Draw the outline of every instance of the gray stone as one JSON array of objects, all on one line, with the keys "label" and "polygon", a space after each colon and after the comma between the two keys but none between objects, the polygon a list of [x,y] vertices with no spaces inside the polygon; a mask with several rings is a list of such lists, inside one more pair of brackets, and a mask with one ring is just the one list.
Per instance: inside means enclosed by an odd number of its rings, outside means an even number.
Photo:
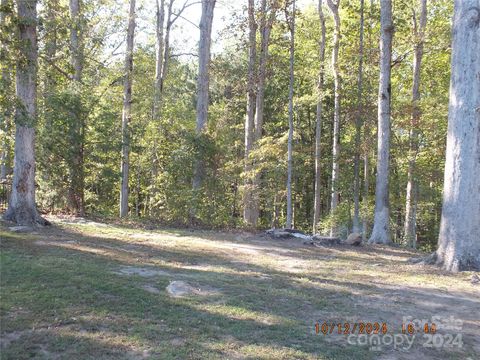
[{"label": "gray stone", "polygon": [[362,242],[362,235],[358,233],[351,233],[347,238],[344,243],[348,245],[357,246],[361,244]]},{"label": "gray stone", "polygon": [[166,287],[167,293],[173,297],[180,297],[184,296],[200,294],[200,289],[197,289],[186,282],[182,281],[173,281]]}]

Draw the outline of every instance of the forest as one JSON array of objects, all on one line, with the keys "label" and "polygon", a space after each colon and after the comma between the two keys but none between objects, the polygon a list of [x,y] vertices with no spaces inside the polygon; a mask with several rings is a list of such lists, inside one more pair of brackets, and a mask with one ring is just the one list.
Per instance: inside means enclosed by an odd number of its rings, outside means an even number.
[{"label": "forest", "polygon": [[[93,284],[92,269],[100,269],[105,284],[113,280],[102,272],[119,261],[131,267],[120,252],[138,250],[137,260],[154,267],[169,266],[183,272],[207,262],[223,269],[218,283],[202,274],[193,282],[209,284],[206,290],[190,289],[195,296],[228,296],[214,291],[221,284],[236,297],[228,271],[257,271],[263,266],[277,292],[288,282],[285,298],[294,302],[310,301],[293,319],[304,316],[320,290],[314,285],[301,296],[291,263],[282,260],[283,251],[295,252],[305,277],[317,266],[326,266],[324,275],[338,277],[342,265],[363,272],[379,264],[378,274],[400,272],[399,284],[409,288],[405,296],[415,302],[425,295],[415,289],[449,288],[449,279],[462,279],[450,291],[474,312],[480,305],[475,297],[480,261],[480,0],[108,0],[0,0],[0,196],[3,293],[19,281],[31,287],[37,274],[29,264],[24,275],[14,272],[17,262],[40,251],[46,263],[79,267],[85,277],[77,286],[93,286],[99,292],[111,285]],[[338,353],[320,352],[293,327],[269,318],[261,326],[278,326],[272,334],[262,332],[265,348],[242,348],[256,340],[224,319],[226,332],[243,344],[229,352],[230,339],[206,346],[201,334],[189,334],[196,340],[173,340],[164,358],[237,358],[279,358],[354,358],[351,346]],[[10,319],[2,330],[12,360],[33,341],[31,333],[22,335],[25,343],[11,334],[24,326]],[[133,292],[114,295],[123,299],[120,308],[137,321],[137,301],[150,301],[153,309],[170,307],[168,297],[161,306],[148,298],[137,299]],[[256,267],[224,259],[223,241],[231,241],[232,251],[260,253]],[[471,340],[480,333],[480,325],[475,321],[464,336],[466,345],[452,358],[475,358],[480,352]],[[141,358],[135,346],[145,346],[146,357],[161,358],[154,345],[136,345],[111,357]],[[148,283],[142,288],[152,296],[163,284],[162,276],[189,276],[166,269],[157,284]],[[62,352],[52,344],[36,346],[50,358],[62,358]],[[350,270],[347,289],[357,281],[371,287],[373,283]],[[106,346],[89,352],[90,358],[109,358],[111,349]],[[15,293],[7,295],[2,317],[16,306]],[[181,305],[200,312],[203,299],[181,301]],[[69,252],[76,251],[93,263],[87,270]],[[65,358],[82,358],[84,349],[73,346]],[[249,304],[256,322],[265,307]],[[207,312],[228,317],[226,312],[209,303]],[[185,312],[185,320],[202,321],[204,315]],[[125,268],[139,278],[145,276],[145,268]],[[53,274],[38,281],[63,281],[63,276]],[[175,236],[184,236],[191,253],[187,253]],[[453,307],[437,294],[443,310]],[[298,349],[286,339],[287,335],[298,340]],[[346,246],[355,237],[358,251]],[[313,242],[339,240],[336,246]],[[65,312],[74,300],[64,298]],[[275,301],[268,297],[257,300],[264,304]],[[142,329],[136,339],[149,339]],[[265,286],[257,282],[248,293]],[[312,244],[308,254],[300,248]],[[278,240],[278,232],[290,239]],[[198,357],[192,351],[201,344]],[[110,260],[100,264],[99,255]]]}]

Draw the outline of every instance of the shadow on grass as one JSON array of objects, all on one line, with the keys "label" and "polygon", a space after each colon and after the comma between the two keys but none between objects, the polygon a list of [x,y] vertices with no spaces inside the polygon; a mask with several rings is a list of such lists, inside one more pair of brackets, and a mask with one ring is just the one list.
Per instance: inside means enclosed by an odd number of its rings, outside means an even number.
[{"label": "shadow on grass", "polygon": [[[345,295],[361,292],[378,292],[384,290],[376,285],[297,274],[239,260],[227,255],[199,249],[168,249],[159,245],[139,243],[131,244],[113,238],[93,237],[62,229],[42,229],[38,235],[14,237],[3,235],[1,242],[2,303],[0,307],[2,321],[1,336],[18,331],[26,332],[3,351],[2,359],[22,358],[23,354],[33,354],[38,357],[60,354],[61,358],[165,358],[219,358],[232,357],[237,353],[249,358],[371,358],[376,357],[368,349],[327,343],[324,338],[312,334],[317,310],[347,315],[350,301],[339,299],[335,304],[328,300],[338,295],[339,287]],[[147,284],[163,290],[170,281],[179,278],[187,278],[202,286],[218,288],[221,292],[215,296],[184,298],[171,298],[162,290],[158,295],[147,292],[140,287]],[[146,266],[167,271],[170,275],[147,278],[139,276],[123,276],[113,273],[121,266]],[[181,267],[203,264],[211,266],[201,270]],[[282,243],[268,244],[283,252]],[[301,248],[299,257],[306,256]],[[312,259],[319,254],[308,254]],[[357,261],[353,256],[346,259]],[[407,288],[401,291],[415,291]]]}]

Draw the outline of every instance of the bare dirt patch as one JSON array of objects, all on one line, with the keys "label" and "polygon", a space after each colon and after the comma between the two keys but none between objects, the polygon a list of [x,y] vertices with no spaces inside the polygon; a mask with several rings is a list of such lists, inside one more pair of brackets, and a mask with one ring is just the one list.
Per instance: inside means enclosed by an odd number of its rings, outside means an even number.
[{"label": "bare dirt patch", "polygon": [[171,276],[170,272],[162,270],[152,269],[154,268],[148,268],[129,266],[126,266],[122,267],[113,273],[120,275],[128,275],[126,276],[137,275],[143,277],[166,276]]}]

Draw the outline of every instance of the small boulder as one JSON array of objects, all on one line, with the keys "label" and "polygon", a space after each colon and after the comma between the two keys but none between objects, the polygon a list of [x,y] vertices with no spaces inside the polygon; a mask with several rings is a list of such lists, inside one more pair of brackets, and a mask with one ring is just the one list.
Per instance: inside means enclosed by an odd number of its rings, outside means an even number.
[{"label": "small boulder", "polygon": [[179,297],[191,295],[199,294],[200,291],[184,281],[172,281],[166,288],[167,292],[173,297]]},{"label": "small boulder", "polygon": [[362,235],[358,233],[351,233],[347,238],[344,243],[348,245],[357,246],[359,246],[362,242]]}]

